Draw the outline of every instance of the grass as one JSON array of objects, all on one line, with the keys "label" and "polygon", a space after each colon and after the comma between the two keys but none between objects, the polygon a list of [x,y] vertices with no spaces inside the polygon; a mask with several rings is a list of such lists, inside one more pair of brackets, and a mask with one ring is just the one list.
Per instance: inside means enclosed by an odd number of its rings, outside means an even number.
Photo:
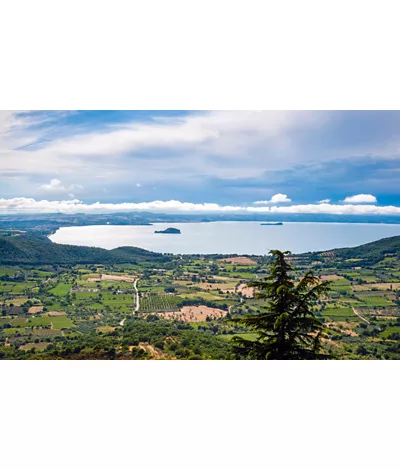
[{"label": "grass", "polygon": [[30,326],[49,326],[51,323],[51,318],[47,316],[37,316],[39,317],[30,318],[28,321],[27,325]]},{"label": "grass", "polygon": [[381,306],[383,307],[390,306],[394,306],[393,302],[390,301],[383,297],[372,297],[366,296],[364,297],[360,297],[360,299],[365,306],[377,307]]},{"label": "grass", "polygon": [[40,278],[46,278],[54,276],[54,273],[50,271],[32,270],[31,274]]},{"label": "grass", "polygon": [[7,300],[7,304],[9,305],[12,304],[15,306],[20,306],[27,302],[28,298],[23,296],[21,297],[17,297]]},{"label": "grass", "polygon": [[65,315],[53,316],[49,316],[45,315],[32,318],[16,318],[11,320],[10,322],[13,326],[17,326],[36,327],[52,326],[53,329],[57,329],[70,328],[75,326],[69,318]]},{"label": "grass", "polygon": [[18,271],[7,267],[0,267],[0,276],[9,275],[13,275]]},{"label": "grass", "polygon": [[31,289],[35,286],[35,282],[24,281],[22,282],[6,282],[0,283],[0,293],[13,294],[20,294]]},{"label": "grass", "polygon": [[48,311],[64,311],[66,307],[64,306],[59,302],[52,302],[51,304],[47,305],[46,306],[46,307]]},{"label": "grass", "polygon": [[150,292],[155,293],[164,292],[164,287],[161,286],[139,285],[138,290],[141,292]]},{"label": "grass", "polygon": [[72,287],[72,284],[60,283],[58,283],[55,288],[51,289],[50,292],[51,293],[55,295],[60,297],[64,297],[68,295]]},{"label": "grass", "polygon": [[328,317],[333,321],[347,320],[348,321],[354,321],[358,320],[358,318],[350,307],[340,307],[336,308],[332,308],[324,309],[326,310],[320,312],[321,314],[324,318],[328,318]]},{"label": "grass", "polygon": [[6,336],[15,336],[19,334],[21,336],[28,336],[29,333],[28,332],[25,328],[6,328],[4,329],[3,330],[3,335]]},{"label": "grass", "polygon": [[393,327],[389,327],[379,335],[381,338],[386,339],[392,334],[395,333],[400,333],[400,326],[391,326]]},{"label": "grass", "polygon": [[73,322],[66,316],[61,315],[59,316],[49,317],[53,326],[54,329],[59,329],[70,328],[75,326]]},{"label": "grass", "polygon": [[17,327],[28,326],[28,318],[15,318],[9,321],[9,322],[13,327]]}]

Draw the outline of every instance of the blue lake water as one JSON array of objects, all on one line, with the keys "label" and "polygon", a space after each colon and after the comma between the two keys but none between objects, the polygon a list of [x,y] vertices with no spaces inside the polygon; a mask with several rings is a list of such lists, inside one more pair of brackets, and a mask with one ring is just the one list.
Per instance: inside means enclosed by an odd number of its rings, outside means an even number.
[{"label": "blue lake water", "polygon": [[[271,249],[289,250],[295,253],[326,250],[335,248],[355,246],[388,237],[400,235],[400,225],[386,224],[326,223],[285,223],[281,226],[263,226],[258,222],[212,222],[208,223],[158,223],[151,226],[114,226],[110,225],[96,226],[62,227],[49,238],[56,243],[99,247],[110,249],[122,246],[134,246],[157,252],[180,254],[240,254],[259,255],[266,254]],[[155,234],[154,230],[163,230],[169,227],[181,229],[181,235],[167,234]]]}]

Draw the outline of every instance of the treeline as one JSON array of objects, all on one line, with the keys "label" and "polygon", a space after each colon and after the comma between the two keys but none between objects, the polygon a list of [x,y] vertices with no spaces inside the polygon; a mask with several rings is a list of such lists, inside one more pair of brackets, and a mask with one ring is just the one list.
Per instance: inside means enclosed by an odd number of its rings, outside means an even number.
[{"label": "treeline", "polygon": [[43,351],[36,349],[24,351],[18,348],[19,342],[15,343],[16,347],[10,347],[0,346],[0,359],[69,359],[73,360],[90,359],[149,359],[154,358],[140,346],[143,344],[149,344],[155,348],[160,358],[171,358],[195,360],[206,359],[234,359],[230,343],[219,339],[213,334],[197,330],[190,325],[180,322],[168,322],[153,315],[146,320],[138,317],[127,320],[122,330],[119,328],[109,333],[94,334],[93,332],[72,337],[64,336],[59,336],[51,339],[46,347]]}]

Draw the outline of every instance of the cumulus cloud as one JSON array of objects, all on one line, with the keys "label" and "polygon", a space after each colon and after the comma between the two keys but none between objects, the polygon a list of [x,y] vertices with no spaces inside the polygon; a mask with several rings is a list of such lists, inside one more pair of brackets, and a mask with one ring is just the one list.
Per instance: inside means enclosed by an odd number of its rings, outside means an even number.
[{"label": "cumulus cloud", "polygon": [[324,200],[321,200],[320,199],[319,204],[328,204],[332,201],[329,199],[322,199]]},{"label": "cumulus cloud", "polygon": [[343,202],[348,203],[377,203],[377,198],[374,196],[370,194],[356,194],[358,195],[349,196],[345,198]]},{"label": "cumulus cloud", "polygon": [[288,195],[279,193],[272,196],[273,197],[269,200],[263,201],[258,201],[254,202],[254,204],[259,205],[263,205],[277,203],[287,203],[291,202],[291,199],[286,196]]},{"label": "cumulus cloud", "polygon": [[[59,179],[55,178],[54,178],[50,180],[50,183],[44,184],[43,184],[38,188],[40,189],[47,192],[59,193],[68,192],[74,192],[79,191],[83,189],[83,186],[79,184],[71,184],[67,186],[64,185]],[[70,197],[74,197],[74,193],[70,193],[69,195]]]},{"label": "cumulus cloud", "polygon": [[0,199],[0,210],[4,213],[103,213],[138,211],[148,211],[170,213],[188,212],[199,213],[289,213],[320,214],[355,215],[400,215],[400,207],[394,206],[361,205],[353,204],[314,204],[283,206],[260,207],[248,206],[225,206],[213,203],[193,203],[174,200],[164,201],[158,200],[149,202],[133,203],[103,203],[99,202],[87,204],[77,199],[60,201],[38,200],[31,198],[12,198],[10,199]]}]

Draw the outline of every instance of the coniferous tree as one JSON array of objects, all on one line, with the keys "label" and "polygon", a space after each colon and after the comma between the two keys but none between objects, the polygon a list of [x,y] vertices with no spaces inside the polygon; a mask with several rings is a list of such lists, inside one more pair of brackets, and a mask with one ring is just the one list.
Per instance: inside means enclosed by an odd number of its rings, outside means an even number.
[{"label": "coniferous tree", "polygon": [[269,275],[261,280],[253,281],[249,285],[257,289],[257,298],[266,299],[268,303],[266,311],[258,314],[249,315],[233,320],[256,332],[258,336],[255,341],[244,339],[238,336],[233,338],[235,349],[238,355],[244,355],[252,359],[313,359],[325,357],[320,351],[320,334],[323,326],[313,313],[313,305],[329,288],[329,282],[321,282],[311,271],[307,272],[297,285],[289,273],[294,270],[291,265],[286,261],[285,256],[291,253],[288,251],[270,250],[273,259],[270,263],[271,270]]}]

